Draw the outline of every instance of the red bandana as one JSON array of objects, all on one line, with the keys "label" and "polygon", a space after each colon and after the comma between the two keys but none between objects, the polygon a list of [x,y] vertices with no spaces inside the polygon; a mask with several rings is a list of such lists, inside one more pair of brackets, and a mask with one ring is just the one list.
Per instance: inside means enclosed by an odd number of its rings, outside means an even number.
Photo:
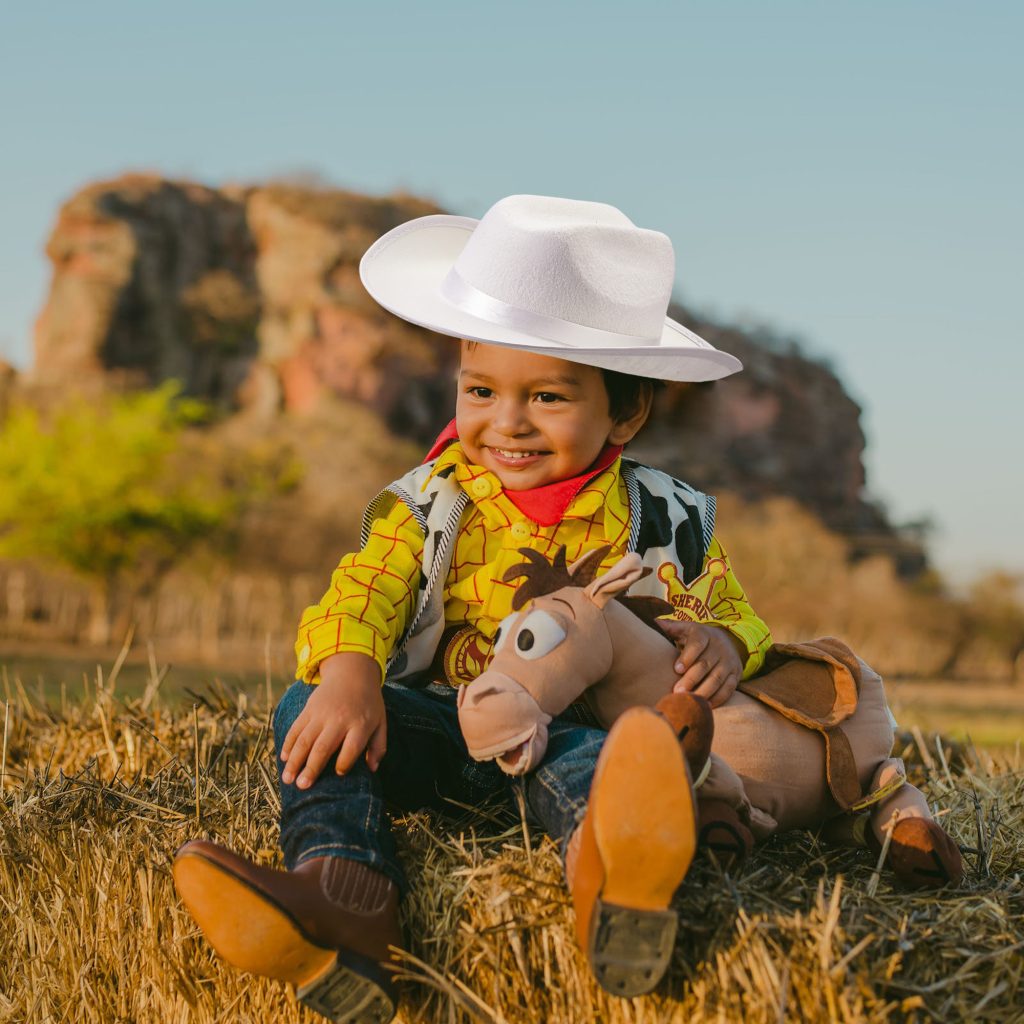
[{"label": "red bandana", "polygon": [[[580,475],[526,490],[502,490],[506,497],[525,515],[540,526],[552,526],[561,521],[568,506],[588,482],[612,464],[622,454],[623,446],[606,444],[594,463]],[[438,457],[449,444],[459,439],[456,427],[456,420],[452,419],[438,437],[423,462],[428,462]]]}]

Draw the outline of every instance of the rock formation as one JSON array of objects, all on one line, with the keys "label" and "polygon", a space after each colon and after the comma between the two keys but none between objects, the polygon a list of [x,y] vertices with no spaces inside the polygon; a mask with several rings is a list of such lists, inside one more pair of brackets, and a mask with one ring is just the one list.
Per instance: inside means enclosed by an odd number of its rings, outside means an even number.
[{"label": "rock formation", "polygon": [[855,556],[883,552],[893,557],[902,573],[913,576],[925,566],[921,547],[910,539],[896,535],[880,508],[866,497],[862,457],[865,441],[860,425],[860,408],[845,392],[839,380],[826,365],[809,358],[790,344],[754,339],[740,330],[708,322],[678,306],[670,314],[744,363],[743,372],[710,384],[669,384],[656,396],[656,413],[633,447],[633,455],[663,467],[704,490],[730,492],[752,501],[779,495],[791,496],[818,515],[828,527],[852,539]]},{"label": "rock formation", "polygon": [[223,403],[240,383],[257,352],[255,330],[260,306],[254,276],[252,243],[242,202],[214,190],[190,183],[177,183],[135,174],[112,183],[98,183],[85,188],[63,206],[46,250],[54,269],[50,293],[36,326],[34,380],[43,384],[87,383],[108,374],[151,385],[175,377],[189,391]]},{"label": "rock formation", "polygon": [[46,250],[54,268],[50,292],[36,327],[33,381],[42,387],[117,378],[152,385],[174,377],[188,393],[227,407],[241,407],[265,413],[312,410],[327,394],[357,401],[382,412],[387,423],[400,431],[429,433],[435,418],[430,411],[447,388],[454,355],[451,346],[382,312],[358,281],[358,258],[380,234],[412,217],[438,212],[437,208],[414,198],[374,199],[347,192],[280,185],[219,190],[140,174],[87,186],[62,207]]}]

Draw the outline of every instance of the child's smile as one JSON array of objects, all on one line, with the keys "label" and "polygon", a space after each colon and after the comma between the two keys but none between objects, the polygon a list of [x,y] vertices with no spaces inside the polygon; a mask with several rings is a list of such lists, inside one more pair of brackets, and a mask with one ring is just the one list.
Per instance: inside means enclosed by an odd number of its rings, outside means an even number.
[{"label": "child's smile", "polygon": [[456,413],[459,436],[466,456],[471,461],[493,472],[507,490],[525,490],[582,474],[596,459],[607,442],[624,443],[634,431],[624,431],[610,416],[608,395],[600,369],[551,357],[503,347],[463,341]]}]

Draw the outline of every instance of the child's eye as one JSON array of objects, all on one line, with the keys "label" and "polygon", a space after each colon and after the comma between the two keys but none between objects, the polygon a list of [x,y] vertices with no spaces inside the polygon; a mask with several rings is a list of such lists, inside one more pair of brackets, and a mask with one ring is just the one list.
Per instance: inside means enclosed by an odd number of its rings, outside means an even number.
[{"label": "child's eye", "polygon": [[566,400],[562,396],[554,393],[546,392],[539,392],[535,397],[543,404],[552,404]]},{"label": "child's eye", "polygon": [[467,393],[479,398],[487,398],[491,396],[492,390],[484,386],[471,386],[466,389]]}]

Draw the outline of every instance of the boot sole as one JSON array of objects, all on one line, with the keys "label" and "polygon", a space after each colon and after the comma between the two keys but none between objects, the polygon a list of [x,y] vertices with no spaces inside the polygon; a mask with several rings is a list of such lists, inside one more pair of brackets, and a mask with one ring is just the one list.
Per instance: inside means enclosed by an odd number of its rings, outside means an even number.
[{"label": "boot sole", "polygon": [[299,1001],[338,1024],[385,1024],[394,1017],[396,1009],[388,977],[377,963],[358,954],[326,948],[313,941],[286,909],[223,866],[195,852],[180,855],[173,864],[174,881],[181,898],[208,941],[223,959],[243,970],[293,984]]},{"label": "boot sole", "polygon": [[597,766],[589,803],[593,833],[604,871],[604,879],[591,921],[587,952],[597,981],[608,991],[626,998],[652,991],[668,969],[678,926],[677,914],[669,908],[673,894],[685,878],[694,856],[697,842],[697,822],[689,774],[679,742],[670,724],[649,708],[633,708],[620,717],[610,733]]}]

